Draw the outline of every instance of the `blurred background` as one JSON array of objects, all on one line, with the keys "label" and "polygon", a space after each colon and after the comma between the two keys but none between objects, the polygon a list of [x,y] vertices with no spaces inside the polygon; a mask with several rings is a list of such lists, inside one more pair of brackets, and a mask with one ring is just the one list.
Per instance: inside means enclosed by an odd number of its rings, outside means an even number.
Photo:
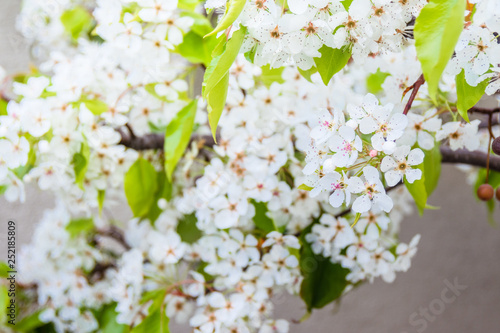
[{"label": "blurred background", "polygon": [[[440,185],[428,203],[441,209],[426,211],[422,218],[416,212],[402,223],[401,239],[407,243],[417,232],[422,235],[417,255],[413,260],[411,269],[406,273],[400,273],[394,283],[388,284],[379,279],[372,284],[367,283],[348,293],[340,303],[315,312],[308,320],[299,325],[292,324],[290,332],[327,332],[386,333],[439,332],[443,333],[470,332],[500,332],[500,228],[489,224],[485,204],[476,201],[471,186],[466,183],[465,174],[452,166],[448,165],[443,167]],[[21,1],[15,0],[0,0],[0,64],[9,74],[25,71],[29,68],[29,48],[15,29],[15,20]],[[9,219],[17,221],[18,244],[29,242],[35,226],[46,208],[52,208],[54,204],[52,196],[33,188],[27,188],[27,202],[11,204],[0,198],[0,223],[5,226]],[[275,317],[299,321],[305,311],[300,299],[278,295],[275,300]],[[174,326],[170,329],[174,333],[186,333],[191,331],[186,327]],[[3,249],[6,241],[6,226],[0,229],[0,242]],[[114,218],[120,218],[124,213],[110,212]],[[500,224],[500,213],[495,213],[496,222]]]}]

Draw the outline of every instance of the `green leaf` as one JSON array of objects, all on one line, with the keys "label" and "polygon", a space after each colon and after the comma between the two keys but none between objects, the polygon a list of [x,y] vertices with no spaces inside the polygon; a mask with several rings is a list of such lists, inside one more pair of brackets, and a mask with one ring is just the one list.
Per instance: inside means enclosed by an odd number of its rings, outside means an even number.
[{"label": "green leaf", "polygon": [[339,49],[334,49],[327,46],[323,45],[319,50],[321,57],[317,58],[313,58],[317,69],[321,76],[322,80],[325,85],[328,85],[333,75],[340,71],[348,62],[351,56],[352,52],[350,48],[346,47]]},{"label": "green leaf", "polygon": [[5,278],[9,276],[8,272],[11,270],[9,266],[6,262],[2,261],[0,261],[0,278]]},{"label": "green leaf", "polygon": [[169,324],[169,319],[162,310],[158,309],[150,314],[138,325],[134,327],[131,331],[131,333],[169,333],[170,331],[168,326]]},{"label": "green leaf", "polygon": [[162,212],[163,210],[158,207],[158,201],[163,198],[168,201],[172,198],[172,183],[168,180],[164,171],[157,172],[157,183],[160,185],[156,193],[150,209],[146,217],[152,224],[156,221]]},{"label": "green leaf", "polygon": [[99,319],[99,323],[100,331],[98,332],[105,333],[125,333],[129,331],[128,326],[123,324],[119,324],[116,319],[117,313],[115,310],[116,304],[112,303],[114,304],[106,305],[102,311],[102,315]]},{"label": "green leaf", "polygon": [[280,84],[285,82],[283,78],[282,79],[282,74],[284,70],[284,67],[276,68],[271,69],[269,64],[265,66],[261,67],[262,73],[260,78],[266,87],[270,87],[273,82],[275,82],[280,83]]},{"label": "green leaf", "polygon": [[78,6],[72,9],[67,10],[63,13],[60,19],[65,29],[71,36],[75,41],[83,33],[88,33],[93,26],[92,16],[84,7]]},{"label": "green leaf", "polygon": [[382,85],[387,77],[391,75],[390,74],[383,72],[381,72],[379,68],[376,73],[373,73],[368,76],[366,84],[368,92],[373,93],[371,94],[376,94],[382,91]]},{"label": "green leaf", "polygon": [[317,68],[313,66],[308,70],[303,70],[299,68],[297,68],[299,72],[307,81],[312,82],[311,76],[316,73],[318,72],[318,70]]},{"label": "green leaf", "polygon": [[214,30],[205,36],[206,37],[217,34],[219,32],[225,30],[230,27],[239,16],[243,9],[247,1],[248,0],[229,0],[226,5],[226,11],[224,15]]},{"label": "green leaf", "polygon": [[194,11],[199,3],[200,3],[200,0],[179,0],[178,2],[178,6],[176,6],[180,9],[182,9],[190,11]]},{"label": "green leaf", "polygon": [[217,84],[212,91],[206,94],[207,106],[207,110],[212,134],[215,142],[216,142],[216,132],[218,123],[222,114],[223,109],[224,109],[227,96],[229,80],[229,73],[227,73]]},{"label": "green leaf", "polygon": [[152,204],[158,187],[156,171],[152,164],[143,158],[139,158],[130,168],[125,175],[124,184],[125,194],[129,205],[135,217],[141,217],[147,214]]},{"label": "green leaf", "polygon": [[425,173],[423,164],[416,167],[422,170],[422,177],[420,180],[416,180],[410,184],[405,177],[404,182],[406,187],[412,196],[419,211],[419,214],[422,215],[427,204],[428,195],[426,190],[425,183]]},{"label": "green leaf", "polygon": [[6,324],[7,318],[7,313],[10,300],[8,296],[8,290],[5,285],[0,285],[0,308],[2,309],[0,312],[0,324],[2,327],[5,322]]},{"label": "green leaf", "polygon": [[423,151],[425,155],[423,163],[415,167],[422,171],[422,178],[415,181],[411,184],[404,180],[405,185],[414,199],[420,215],[422,215],[425,209],[432,206],[427,205],[427,200],[437,187],[441,171],[441,161],[442,157],[440,151],[439,145],[437,143],[434,148],[428,151],[424,150]]},{"label": "green leaf", "polygon": [[180,159],[183,155],[189,143],[193,129],[195,117],[197,109],[197,100],[194,100],[181,110],[177,114],[175,118],[171,120],[166,130],[164,146],[165,162],[165,168],[169,181],[171,181],[173,172]]},{"label": "green leaf", "polygon": [[211,55],[212,51],[217,43],[217,39],[214,36],[206,38],[201,37],[200,35],[192,31],[190,31],[185,35],[182,43],[178,46],[177,51],[186,59],[191,62],[195,64],[201,63],[207,66],[210,64],[212,58]]},{"label": "green leaf", "polygon": [[314,188],[312,187],[311,187],[305,184],[301,184],[298,188],[300,190],[310,191]]},{"label": "green leaf", "polygon": [[253,220],[257,228],[265,232],[266,234],[272,231],[278,230],[273,220],[267,216],[268,209],[266,203],[262,202],[258,202],[252,199],[251,202],[255,208],[255,214]]},{"label": "green leaf", "polygon": [[457,95],[457,104],[456,102],[457,109],[462,118],[468,122],[469,122],[468,111],[471,108],[479,101],[484,94],[485,90],[489,83],[489,78],[483,81],[475,86],[470,86],[466,81],[464,71],[463,69],[455,78]]},{"label": "green leaf", "polygon": [[82,100],[82,101],[87,108],[95,115],[100,115],[103,113],[108,111],[108,107],[107,104],[102,101],[96,99],[92,100],[84,99],[86,100]]},{"label": "green leaf", "polygon": [[141,323],[133,328],[130,332],[133,333],[169,333],[169,318],[166,316],[165,311],[164,301],[165,295],[165,290],[154,290],[146,293],[140,303],[145,303],[149,301],[153,301],[148,310],[149,314],[145,317]]},{"label": "green leaf", "polygon": [[318,309],[322,308],[340,297],[348,284],[346,277],[350,270],[343,268],[339,263],[332,263],[329,258],[324,258],[323,256],[315,255],[311,248],[310,244],[305,241],[305,235],[311,231],[312,224],[303,231],[301,237],[302,247],[300,253],[300,266],[301,272],[304,278],[301,285],[300,294],[306,305],[307,311],[310,312],[314,309]]},{"label": "green leaf", "polygon": [[106,190],[98,190],[98,198],[97,196],[99,211],[99,215],[103,214],[102,213],[105,197]]},{"label": "green leaf", "polygon": [[192,244],[201,238],[202,234],[198,228],[196,224],[197,223],[197,219],[194,213],[189,215],[185,215],[178,223],[176,230],[180,237],[183,242],[190,244]]},{"label": "green leaf", "polygon": [[237,31],[236,30],[226,44],[224,35],[212,54],[212,60],[205,73],[203,85],[203,96],[207,101],[207,108],[209,121],[214,139],[218,122],[220,118],[225,105],[227,94],[229,78],[229,70],[236,58],[243,42],[246,32],[246,28],[242,27]]},{"label": "green leaf", "polygon": [[466,0],[431,0],[422,10],[416,20],[414,31],[415,43],[418,58],[421,64],[424,76],[428,84],[428,89],[430,97],[435,101],[440,78],[448,62],[453,55],[455,46],[463,29],[465,8]]},{"label": "green leaf", "polygon": [[191,11],[183,11],[180,16],[183,17],[190,17],[194,19],[194,23],[193,24],[190,28],[190,30],[203,37],[211,31],[213,30],[213,28],[210,22],[207,17],[206,17],[201,14]]},{"label": "green leaf", "polygon": [[6,115],[8,114],[7,109],[7,105],[8,105],[7,101],[3,100],[5,99],[0,98],[0,116]]},{"label": "green leaf", "polygon": [[45,325],[45,323],[40,320],[39,316],[43,309],[40,309],[26,316],[17,322],[15,326],[17,331],[22,332],[30,332],[36,329]]},{"label": "green leaf", "polygon": [[436,188],[438,184],[441,172],[441,163],[442,157],[439,144],[436,144],[433,149],[427,151],[423,150],[425,154],[423,165],[424,165],[425,178],[424,182],[427,196],[430,197]]},{"label": "green leaf", "polygon": [[74,237],[82,233],[85,233],[90,231],[94,229],[94,223],[92,218],[82,218],[78,219],[75,219],[70,221],[66,227],[66,231],[71,235],[69,236]]},{"label": "green leaf", "polygon": [[72,162],[75,174],[75,183],[83,190],[83,183],[88,167],[88,163],[90,159],[90,150],[88,145],[86,141],[81,144],[81,148],[80,152],[75,154],[73,157]]},{"label": "green leaf", "polygon": [[348,11],[350,6],[353,1],[354,0],[345,0],[341,1],[341,2],[346,11]]}]

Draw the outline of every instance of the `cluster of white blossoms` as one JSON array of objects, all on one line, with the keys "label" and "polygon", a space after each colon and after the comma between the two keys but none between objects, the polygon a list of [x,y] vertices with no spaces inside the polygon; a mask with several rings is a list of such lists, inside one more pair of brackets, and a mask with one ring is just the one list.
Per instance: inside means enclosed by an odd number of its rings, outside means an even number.
[{"label": "cluster of white blossoms", "polygon": [[[408,271],[420,238],[418,234],[406,243],[399,240],[400,225],[413,209],[415,200],[407,189],[423,181],[427,156],[439,152],[439,144],[448,144],[451,149],[486,150],[488,136],[478,120],[462,122],[453,108],[457,100],[455,76],[463,71],[470,87],[487,81],[486,93],[493,94],[499,89],[498,3],[492,0],[477,1],[473,20],[468,20],[452,59],[441,80],[439,100],[433,101],[422,84],[408,113],[403,112],[413,86],[422,73],[413,38],[413,21],[427,1],[345,0],[238,0],[245,6],[233,24],[219,40],[226,41],[238,27],[247,33],[229,73],[227,98],[217,131],[217,144],[208,146],[210,135],[205,102],[198,95],[200,73],[216,45],[203,38],[212,28],[204,10],[216,12],[239,1],[135,0],[34,0],[26,1],[18,25],[32,43],[39,69],[10,78],[0,69],[0,190],[9,201],[25,201],[25,184],[35,184],[42,190],[55,194],[57,207],[47,212],[35,230],[33,241],[20,253],[20,285],[40,311],[40,321],[53,324],[56,332],[96,332],[110,321],[136,329],[157,319],[188,323],[196,333],[256,332],[289,332],[289,321],[272,316],[278,298],[315,292],[314,269],[306,264],[312,260],[342,273],[339,297],[363,282],[379,278],[392,283],[397,272]],[[124,178],[137,162],[145,160],[171,189],[170,194],[156,193],[151,199],[153,211],[125,221],[113,221],[102,216],[128,201],[124,193]],[[193,101],[197,104],[192,138],[170,181],[166,182],[162,144],[144,148],[145,138],[164,138],[172,121]],[[307,73],[325,46],[351,52],[353,59],[324,86],[320,73]],[[130,144],[126,139],[143,139],[141,148]],[[321,305],[307,303],[308,311]]]},{"label": "cluster of white blossoms", "polygon": [[[264,0],[248,1],[238,21],[249,29],[249,34],[244,45],[245,50],[255,49],[255,63],[259,65],[271,64],[273,68],[292,63],[304,70],[310,69],[314,64],[313,58],[321,56],[320,50],[323,45],[334,48],[351,47],[354,61],[363,62],[366,57],[391,52],[398,52],[405,41],[411,34],[411,28],[407,32],[407,27],[425,4],[423,0],[411,0],[400,2],[381,0],[372,1],[368,0],[343,1],[337,0],[323,0],[307,1],[299,0],[287,1],[288,9],[285,10],[284,1]],[[220,8],[226,5],[226,0],[207,1],[205,7],[209,9]]]}]

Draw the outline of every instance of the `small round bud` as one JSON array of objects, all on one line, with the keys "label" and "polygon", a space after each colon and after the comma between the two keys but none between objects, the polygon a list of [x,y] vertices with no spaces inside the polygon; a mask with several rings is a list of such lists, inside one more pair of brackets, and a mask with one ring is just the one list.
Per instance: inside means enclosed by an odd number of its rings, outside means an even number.
[{"label": "small round bud", "polygon": [[162,198],[160,199],[159,199],[157,203],[158,207],[162,210],[164,210],[168,207],[168,203],[166,199]]},{"label": "small round bud", "polygon": [[369,154],[370,157],[374,157],[378,155],[378,151],[373,149],[373,150],[370,151]]},{"label": "small round bud", "polygon": [[486,201],[491,200],[494,196],[495,192],[493,188],[490,184],[483,184],[481,185],[480,185],[477,191],[477,194],[480,200]]},{"label": "small round bud", "polygon": [[500,155],[500,137],[498,137],[494,139],[492,143],[492,148],[493,152],[497,155]]}]

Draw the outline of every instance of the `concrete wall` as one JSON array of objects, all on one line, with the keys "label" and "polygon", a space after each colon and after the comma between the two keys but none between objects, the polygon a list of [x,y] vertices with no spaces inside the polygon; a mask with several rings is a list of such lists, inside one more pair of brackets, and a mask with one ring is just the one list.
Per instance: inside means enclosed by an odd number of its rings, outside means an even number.
[{"label": "concrete wall", "polygon": [[[470,332],[500,333],[500,229],[488,225],[486,211],[483,204],[475,202],[471,189],[465,182],[463,174],[451,166],[445,166],[440,184],[429,203],[442,208],[434,211],[427,211],[422,219],[416,214],[403,222],[401,238],[408,242],[414,234],[421,233],[422,237],[418,253],[409,272],[399,274],[395,282],[390,285],[378,280],[371,284],[365,284],[348,294],[337,308],[331,306],[314,313],[309,320],[300,325],[292,325],[291,332],[390,333],[436,332],[445,333]],[[13,72],[25,69],[28,63],[27,49],[13,29],[14,17],[19,5],[18,0],[0,0],[0,65]],[[41,215],[44,209],[53,205],[52,198],[36,189],[29,188],[25,205],[8,203],[0,197],[0,225],[4,226],[8,219],[14,219],[17,223],[21,241],[26,242],[30,239],[34,225]],[[300,319],[305,311],[300,300],[277,296],[275,303],[277,318]],[[456,291],[456,297],[448,286],[456,281],[467,289]],[[4,248],[6,227],[0,227],[0,247]],[[188,328],[173,325],[172,332],[177,333],[190,332]],[[411,326],[410,319],[414,320],[416,325]]]}]

